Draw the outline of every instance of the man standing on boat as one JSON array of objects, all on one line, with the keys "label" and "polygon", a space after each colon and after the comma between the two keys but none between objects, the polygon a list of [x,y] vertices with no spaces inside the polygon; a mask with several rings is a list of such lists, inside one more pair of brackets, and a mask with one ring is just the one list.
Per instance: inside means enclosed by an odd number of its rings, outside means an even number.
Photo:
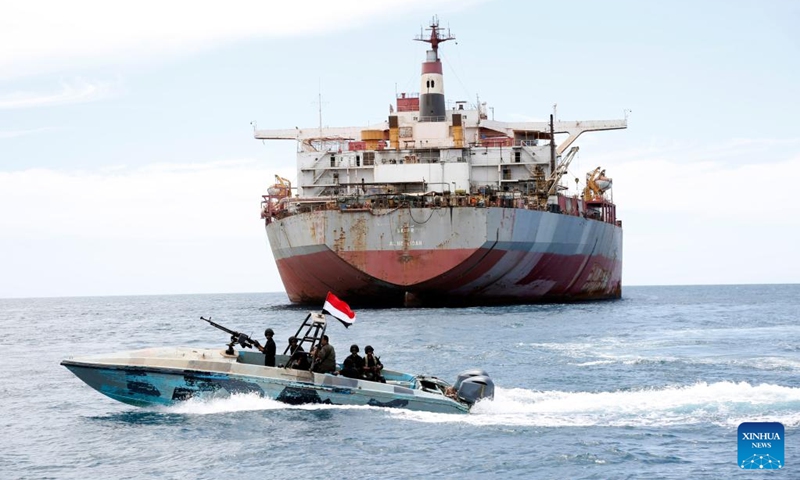
[{"label": "man standing on boat", "polygon": [[321,339],[320,344],[314,351],[314,362],[311,370],[318,373],[332,373],[336,370],[335,350],[329,343],[329,339],[327,335],[323,335]]},{"label": "man standing on boat", "polygon": [[265,354],[265,366],[274,367],[276,360],[276,345],[273,339],[274,331],[270,328],[265,329],[266,346],[262,346],[256,341],[254,343],[258,350]]},{"label": "man standing on boat", "polygon": [[369,345],[365,346],[364,368],[363,366],[364,374],[364,378],[368,380],[385,383],[385,380],[381,373],[383,366],[379,357],[375,356],[373,347]]}]

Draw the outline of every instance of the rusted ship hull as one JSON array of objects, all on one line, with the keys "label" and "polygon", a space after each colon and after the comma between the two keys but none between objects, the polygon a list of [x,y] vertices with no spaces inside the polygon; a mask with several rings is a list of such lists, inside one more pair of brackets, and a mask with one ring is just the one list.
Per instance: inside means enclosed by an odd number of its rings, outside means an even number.
[{"label": "rusted ship hull", "polygon": [[285,289],[292,302],[318,304],[331,290],[354,304],[384,306],[451,306],[513,304],[621,298],[622,229],[613,200],[611,179],[601,165],[588,172],[583,188],[568,168],[580,148],[574,144],[583,133],[627,129],[627,119],[564,121],[551,114],[548,122],[507,122],[494,119],[494,109],[484,102],[446,101],[439,47],[455,38],[433,18],[426,33],[414,39],[429,44],[422,63],[419,92],[399,92],[385,121],[361,126],[299,128],[254,130],[257,140],[292,140],[297,144],[297,180],[277,176],[263,197],[261,214]]},{"label": "rusted ship hull", "polygon": [[443,207],[439,208],[407,208],[391,210],[325,210],[299,214],[267,224],[267,232],[282,280],[291,301],[295,303],[320,303],[329,291],[333,291],[354,304],[384,306],[448,306],[513,304],[545,302],[614,299],[621,297],[622,243],[622,226],[577,216],[514,208]]}]

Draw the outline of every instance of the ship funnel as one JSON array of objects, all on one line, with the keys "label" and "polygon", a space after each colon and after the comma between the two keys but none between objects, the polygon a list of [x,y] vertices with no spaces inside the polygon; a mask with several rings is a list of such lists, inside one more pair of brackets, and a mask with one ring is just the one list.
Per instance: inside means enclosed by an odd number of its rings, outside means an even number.
[{"label": "ship funnel", "polygon": [[429,28],[430,34],[427,38],[421,33],[415,40],[431,44],[431,49],[426,52],[426,61],[422,63],[422,69],[420,89],[419,112],[419,122],[445,122],[445,102],[441,61],[438,56],[438,45],[443,42],[455,39],[448,31],[445,35],[439,27],[438,19],[434,17]]}]

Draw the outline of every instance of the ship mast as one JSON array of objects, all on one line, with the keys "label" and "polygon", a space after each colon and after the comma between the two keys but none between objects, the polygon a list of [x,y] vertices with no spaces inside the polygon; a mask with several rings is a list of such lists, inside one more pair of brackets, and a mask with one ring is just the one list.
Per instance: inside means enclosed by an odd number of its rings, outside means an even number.
[{"label": "ship mast", "polygon": [[420,91],[419,122],[440,122],[445,121],[445,102],[442,69],[442,65],[438,55],[438,47],[440,43],[456,39],[450,33],[448,28],[446,35],[442,32],[437,17],[433,17],[429,28],[430,34],[426,39],[422,31],[414,40],[429,43],[432,47],[427,52],[426,61],[422,63],[422,70]]}]

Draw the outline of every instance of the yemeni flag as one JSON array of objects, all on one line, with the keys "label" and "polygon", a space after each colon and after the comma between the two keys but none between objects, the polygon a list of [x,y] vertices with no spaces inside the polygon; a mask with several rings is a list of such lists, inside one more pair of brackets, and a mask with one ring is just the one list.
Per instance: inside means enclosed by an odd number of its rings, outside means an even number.
[{"label": "yemeni flag", "polygon": [[345,302],[340,299],[330,292],[328,292],[325,303],[323,308],[323,312],[333,316],[341,322],[346,328],[355,323],[356,315]]}]

